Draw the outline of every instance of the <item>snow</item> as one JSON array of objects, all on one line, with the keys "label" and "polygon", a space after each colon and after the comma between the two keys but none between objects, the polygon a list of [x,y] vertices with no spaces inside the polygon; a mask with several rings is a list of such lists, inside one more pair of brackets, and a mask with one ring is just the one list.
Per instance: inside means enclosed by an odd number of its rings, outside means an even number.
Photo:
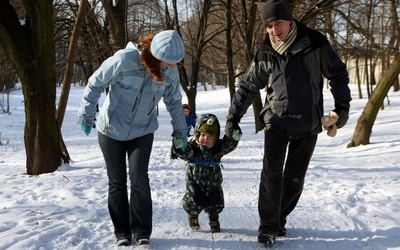
[{"label": "snow", "polygon": [[[367,100],[358,98],[357,87],[352,85],[353,100],[348,124],[333,138],[321,132],[307,175],[303,194],[296,208],[288,218],[287,237],[278,238],[274,248],[283,249],[400,249],[400,119],[399,115],[400,93],[389,92],[390,107],[385,102],[385,109],[379,112],[369,144],[353,148],[346,148],[352,137],[356,123]],[[73,161],[68,165],[61,166],[56,172],[29,177],[26,173],[24,142],[24,111],[22,90],[12,92],[10,96],[10,114],[0,114],[0,130],[2,143],[9,139],[8,145],[0,146],[0,250],[9,249],[117,249],[107,208],[107,194],[108,186],[105,166],[97,141],[97,133],[93,132],[86,137],[76,123],[79,102],[84,89],[80,87],[72,87],[62,129],[64,139]],[[184,161],[169,159],[172,128],[164,104],[160,101],[160,127],[155,136],[149,171],[153,202],[153,232],[150,246],[144,247],[133,244],[123,249],[263,249],[263,245],[257,243],[258,215],[257,208],[259,179],[262,166],[263,148],[263,133],[255,134],[253,112],[250,108],[240,124],[244,134],[237,149],[223,158],[224,190],[226,206],[220,217],[222,232],[213,234],[209,232],[208,220],[204,212],[200,217],[201,230],[195,233],[189,229],[186,214],[180,203],[185,189],[184,174]],[[197,113],[215,113],[224,125],[229,105],[229,92],[226,88],[209,91],[199,91],[197,98]],[[327,113],[333,106],[332,95],[325,89],[325,108]]]}]

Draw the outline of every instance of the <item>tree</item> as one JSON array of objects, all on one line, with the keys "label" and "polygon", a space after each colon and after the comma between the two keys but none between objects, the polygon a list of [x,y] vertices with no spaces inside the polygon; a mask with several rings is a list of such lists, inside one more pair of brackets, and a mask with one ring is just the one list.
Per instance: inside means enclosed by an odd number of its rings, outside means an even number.
[{"label": "tree", "polygon": [[[36,175],[55,171],[63,162],[68,162],[68,157],[64,155],[60,147],[60,130],[58,126],[55,114],[56,87],[54,76],[54,60],[53,23],[53,8],[51,0],[22,0],[23,12],[18,15],[15,9],[8,0],[0,0],[0,43],[13,65],[21,81],[24,96],[25,118],[24,140],[26,153],[26,161],[27,173],[30,175]],[[17,2],[12,2],[14,6],[21,7]]]},{"label": "tree", "polygon": [[[66,60],[66,65],[61,94],[60,97],[56,114],[56,117],[59,129],[61,130],[62,125],[68,100],[70,89],[73,73],[74,61],[78,42],[84,21],[84,17],[88,11],[89,5],[87,0],[81,0],[78,12],[70,39],[67,59]],[[62,138],[62,134],[60,132],[60,146],[64,154],[70,158],[68,151],[66,147]]]},{"label": "tree", "polygon": [[348,145],[348,147],[356,147],[356,146],[369,144],[369,140],[372,130],[372,128],[380,108],[382,105],[384,99],[393,83],[400,73],[400,57],[397,57],[390,67],[382,76],[375,89],[371,94],[370,98],[367,103],[361,115],[358,120],[357,124],[354,131],[353,137],[351,141]]},{"label": "tree", "polygon": [[196,109],[195,100],[197,93],[197,85],[202,66],[201,61],[203,55],[204,57],[205,51],[209,48],[207,47],[213,39],[223,32],[223,29],[220,29],[218,25],[209,24],[209,18],[215,10],[215,1],[207,0],[202,1],[191,1],[192,9],[197,11],[187,23],[186,32],[186,37],[184,37],[188,44],[186,47],[186,54],[189,55],[184,61],[190,61],[190,66],[191,74],[189,78],[186,72],[186,68],[183,72],[181,66],[179,67],[181,76],[181,85],[188,98],[189,105],[194,112]]},{"label": "tree", "polygon": [[111,40],[110,41],[111,47],[113,48],[114,52],[122,48],[124,48],[127,42],[126,28],[127,12],[127,4],[128,0],[116,0],[112,1],[106,0],[101,0],[103,6],[107,15],[108,24],[108,28],[110,35]]},{"label": "tree", "polygon": [[[242,1],[242,7],[244,11],[243,26],[244,24],[244,39],[246,46],[246,58],[247,64],[249,66],[251,61],[254,56],[254,49],[260,49],[255,46],[254,40],[255,40],[254,35],[256,24],[257,8],[255,0],[251,0],[250,10],[246,12],[246,6],[244,1]],[[253,102],[253,110],[255,121],[255,133],[261,131],[264,126],[262,125],[258,118],[262,109],[263,104],[262,103],[260,93],[258,93]],[[264,34],[265,28],[261,24],[261,30]],[[261,4],[257,6],[262,6]]]},{"label": "tree", "polygon": [[[384,51],[382,67],[384,69],[387,67],[386,62],[390,62],[392,55],[395,58],[399,57],[400,51],[399,52],[400,36],[400,29],[398,19],[399,21],[399,15],[396,10],[396,1],[398,6],[398,1],[394,0],[389,0],[390,26],[388,33],[389,41],[387,46],[385,50]],[[395,91],[399,91],[399,80],[400,79],[396,78],[393,85],[393,90]],[[385,38],[384,36],[382,40],[386,39]]]},{"label": "tree", "polygon": [[233,63],[232,34],[232,0],[227,0],[226,3],[226,56],[227,60],[228,76],[228,86],[231,98],[233,96],[235,89],[235,82],[234,75],[235,75]]}]

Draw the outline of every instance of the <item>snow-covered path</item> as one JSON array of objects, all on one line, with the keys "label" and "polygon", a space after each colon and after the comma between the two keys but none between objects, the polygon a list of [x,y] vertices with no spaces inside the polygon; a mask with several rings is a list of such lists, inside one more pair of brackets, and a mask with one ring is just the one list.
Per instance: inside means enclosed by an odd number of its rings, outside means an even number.
[{"label": "snow-covered path", "polygon": [[[371,144],[349,149],[345,148],[352,136],[356,122],[367,100],[358,100],[354,88],[349,124],[332,139],[325,134],[321,134],[307,174],[304,192],[297,207],[288,219],[287,236],[279,239],[273,249],[400,249],[400,120],[399,115],[400,93],[390,93],[391,105],[380,111],[371,136]],[[117,249],[107,208],[107,179],[103,159],[97,144],[96,132],[86,137],[75,124],[82,88],[72,87],[63,127],[63,135],[73,162],[63,166],[57,172],[30,177],[26,175],[23,136],[24,119],[22,93],[18,91],[11,94],[11,115],[0,114],[1,140],[9,139],[11,143],[0,147],[0,250],[18,249]],[[160,128],[156,133],[149,174],[151,182],[153,202],[153,232],[150,246],[144,247],[133,245],[124,249],[263,249],[263,245],[257,243],[258,215],[257,209],[258,189],[263,149],[263,135],[254,133],[252,110],[245,116],[240,124],[244,134],[236,150],[223,158],[224,190],[226,207],[220,216],[222,232],[210,234],[206,214],[202,213],[200,217],[201,231],[192,232],[187,225],[187,216],[180,204],[184,189],[184,162],[180,160],[169,160],[169,151],[171,143],[169,116],[160,102]],[[219,89],[212,91],[199,91],[197,99],[198,114],[211,112],[217,115],[224,125],[229,103],[228,89]],[[326,90],[326,111],[333,105],[330,93]]]}]

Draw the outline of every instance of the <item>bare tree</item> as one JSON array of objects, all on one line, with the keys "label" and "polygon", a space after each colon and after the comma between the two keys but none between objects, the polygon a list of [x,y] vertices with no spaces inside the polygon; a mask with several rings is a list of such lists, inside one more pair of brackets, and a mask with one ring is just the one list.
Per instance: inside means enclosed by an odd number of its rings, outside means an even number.
[{"label": "bare tree", "polygon": [[195,111],[196,109],[195,99],[197,94],[197,85],[201,68],[202,68],[201,59],[208,47],[208,46],[212,40],[224,31],[224,29],[218,28],[218,25],[209,25],[209,18],[215,10],[216,1],[206,0],[203,1],[189,1],[192,5],[191,8],[194,12],[194,14],[188,22],[185,31],[182,32],[186,41],[187,56],[185,60],[185,64],[188,65],[191,72],[190,77],[186,73],[186,68],[182,75],[182,69],[180,66],[181,80],[181,84],[183,89],[187,96],[190,107]]},{"label": "bare tree", "polygon": [[[68,162],[68,158],[63,153],[59,145],[60,132],[55,115],[56,86],[54,76],[53,10],[52,0],[22,0],[25,13],[19,16],[14,8],[8,0],[0,0],[0,42],[13,65],[21,81],[24,96],[25,114],[25,123],[24,138],[26,154],[26,161],[27,173],[30,175],[36,175],[55,171],[60,166],[62,162]],[[22,25],[21,26],[21,22],[26,22]]]},{"label": "bare tree", "polygon": [[70,39],[68,53],[66,60],[66,67],[63,80],[62,89],[57,109],[56,116],[58,123],[59,128],[61,128],[63,121],[68,100],[70,89],[73,73],[75,57],[78,42],[81,32],[84,21],[85,16],[88,11],[89,7],[87,0],[81,0],[78,11],[74,26]]},{"label": "bare tree", "polygon": [[12,64],[2,48],[0,48],[0,66],[1,64],[0,71],[0,92],[6,92],[15,87],[16,79],[17,81],[17,76]]},{"label": "bare tree", "polygon": [[[84,21],[84,18],[86,14],[89,7],[87,0],[81,0],[81,1],[70,40],[69,44],[68,55],[66,61],[66,67],[62,87],[61,93],[56,114],[56,118],[58,123],[58,127],[61,129],[67,105],[70,89],[73,73],[75,55],[78,42]],[[60,146],[64,154],[70,159],[68,151],[62,137],[62,135],[60,132]]]},{"label": "bare tree", "polygon": [[[399,1],[395,0],[388,0],[389,6],[389,14],[390,12],[389,20],[388,35],[389,40],[384,52],[382,60],[382,71],[387,68],[387,66],[393,58],[397,58],[400,56],[400,52],[399,48],[400,44],[400,29],[398,19],[399,21],[399,15],[395,7],[399,5]],[[398,77],[394,80],[393,87],[393,91],[399,91],[399,79]],[[386,36],[382,37],[383,44],[386,39]],[[382,12],[386,12],[384,8],[382,8]]]},{"label": "bare tree", "polygon": [[226,3],[226,54],[228,73],[228,85],[231,98],[232,97],[234,93],[235,89],[235,82],[234,75],[235,75],[233,63],[232,34],[232,0],[227,0]]},{"label": "bare tree", "polygon": [[112,1],[108,0],[101,0],[101,1],[106,13],[108,22],[108,28],[110,36],[110,43],[112,48],[114,52],[119,49],[124,48],[128,40],[126,32],[127,8],[128,0],[116,0]]},{"label": "bare tree", "polygon": [[381,79],[377,85],[375,89],[371,95],[360,117],[359,118],[351,141],[348,145],[348,147],[356,147],[356,146],[369,144],[369,141],[373,126],[380,108],[386,95],[393,83],[400,73],[400,57],[397,57],[388,70],[383,74]]}]

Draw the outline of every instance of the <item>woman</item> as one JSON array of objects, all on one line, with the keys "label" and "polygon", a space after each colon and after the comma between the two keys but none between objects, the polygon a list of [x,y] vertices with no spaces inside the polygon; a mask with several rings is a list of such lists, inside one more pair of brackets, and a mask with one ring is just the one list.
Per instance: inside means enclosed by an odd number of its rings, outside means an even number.
[{"label": "woman", "polygon": [[[187,144],[187,129],[186,122],[182,107],[179,76],[176,64],[183,59],[185,51],[183,41],[176,31],[168,30],[152,36],[140,37],[138,45],[130,42],[125,49],[119,50],[111,57],[104,61],[98,70],[90,77],[82,98],[78,122],[85,134],[89,135],[92,127],[96,127],[98,131],[98,140],[106,164],[109,184],[108,201],[108,207],[118,246],[126,246],[131,244],[131,236],[134,235],[137,244],[149,244],[149,239],[152,232],[152,204],[148,173],[148,166],[155,132],[158,128],[156,105],[162,97],[172,120],[173,131],[172,135],[177,146],[184,149]],[[94,124],[96,107],[101,94],[109,86],[109,91],[97,117],[97,125]],[[130,197],[128,200],[127,184],[126,155],[128,159],[130,186]]]}]

